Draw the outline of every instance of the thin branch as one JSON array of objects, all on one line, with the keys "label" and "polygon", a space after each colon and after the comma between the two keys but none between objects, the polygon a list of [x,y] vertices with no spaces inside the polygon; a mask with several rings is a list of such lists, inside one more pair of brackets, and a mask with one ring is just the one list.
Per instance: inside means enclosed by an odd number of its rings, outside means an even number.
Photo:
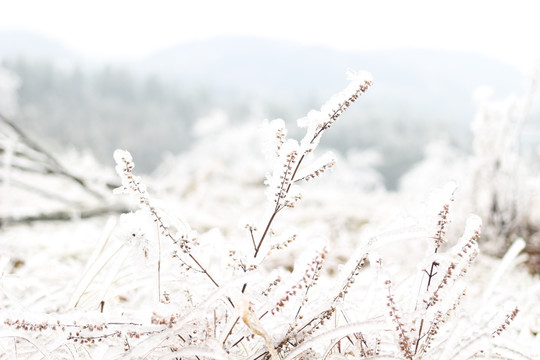
[{"label": "thin branch", "polygon": [[28,136],[12,121],[4,115],[0,113],[0,121],[8,126],[27,147],[43,155],[48,161],[48,167],[55,173],[66,177],[77,183],[89,193],[96,198],[102,200],[104,199],[103,195],[90,188],[84,179],[73,174],[63,167],[56,158]]}]

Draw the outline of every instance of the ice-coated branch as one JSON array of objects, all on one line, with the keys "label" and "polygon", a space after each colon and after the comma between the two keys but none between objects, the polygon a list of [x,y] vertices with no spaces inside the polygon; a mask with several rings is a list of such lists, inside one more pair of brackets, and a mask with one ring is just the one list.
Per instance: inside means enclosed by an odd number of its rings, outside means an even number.
[{"label": "ice-coated branch", "polygon": [[[93,189],[87,184],[86,180],[73,174],[67,169],[61,165],[59,161],[50,153],[33,140],[12,121],[0,112],[0,124],[3,124],[11,133],[15,134],[16,139],[22,143],[27,151],[20,154],[18,156],[26,157],[31,161],[33,166],[38,163],[44,167],[43,172],[55,174],[68,178],[78,184],[87,192],[97,199],[102,200],[104,199],[103,195]],[[27,154],[31,154],[38,157],[38,159],[33,158],[33,156]]]},{"label": "ice-coated branch", "polygon": [[405,326],[406,326],[400,314],[400,310],[398,309],[391,291],[391,281],[386,279],[384,283],[388,292],[386,304],[389,310],[389,315],[391,320],[395,327],[394,332],[397,337],[398,345],[399,343],[400,350],[404,358],[408,359],[412,359],[414,355],[411,346],[411,339]]},{"label": "ice-coated branch", "polygon": [[[292,191],[294,185],[297,181],[297,174],[305,157],[315,149],[323,132],[331,127],[335,122],[372,84],[370,73],[348,71],[348,78],[351,82],[344,90],[334,96],[322,106],[320,111],[312,111],[304,118],[298,120],[298,126],[307,128],[306,134],[299,145],[295,140],[285,141],[286,131],[282,120],[273,121],[268,125],[275,137],[274,141],[277,148],[277,158],[273,173],[268,178],[266,182],[269,189],[268,195],[275,203],[274,210],[268,221],[264,231],[255,247],[254,258],[258,256],[261,247],[278,212],[287,207],[294,207],[302,194]],[[335,164],[332,159],[313,172],[302,176],[299,180],[311,178],[317,176]]]},{"label": "ice-coated branch", "polygon": [[[132,171],[134,167],[132,156],[128,151],[122,150],[116,150],[114,153],[114,158],[117,164],[116,170],[122,181],[122,187],[115,189],[115,193],[121,194],[125,193],[135,195],[138,199],[139,203],[139,207],[148,209],[152,217],[157,224],[162,235],[170,239],[176,245],[195,263],[197,268],[208,277],[211,282],[218,288],[219,285],[200,262],[191,254],[191,246],[193,241],[184,235],[182,235],[178,238],[170,232],[169,227],[165,224],[163,219],[159,214],[156,208],[151,204],[148,193],[145,186],[140,177],[133,175]],[[186,264],[189,268],[192,266]]]}]

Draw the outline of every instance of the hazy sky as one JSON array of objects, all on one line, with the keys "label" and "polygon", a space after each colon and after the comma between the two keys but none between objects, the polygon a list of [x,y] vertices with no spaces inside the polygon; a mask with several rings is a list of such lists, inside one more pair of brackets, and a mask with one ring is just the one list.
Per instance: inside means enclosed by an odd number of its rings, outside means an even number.
[{"label": "hazy sky", "polygon": [[509,1],[463,1],[375,0],[369,1],[337,0],[327,1],[305,0],[277,0],[267,1],[245,0],[197,0],[183,1],[161,0],[146,1],[126,0],[99,0],[87,1],[63,0],[0,0],[0,30],[15,29],[34,31],[58,40],[83,55],[102,60],[130,60],[181,42],[222,35],[246,35],[288,39],[308,44],[320,44],[342,49],[386,49],[396,47],[425,47],[477,52],[495,57],[529,71],[540,56],[540,1],[513,0]]}]

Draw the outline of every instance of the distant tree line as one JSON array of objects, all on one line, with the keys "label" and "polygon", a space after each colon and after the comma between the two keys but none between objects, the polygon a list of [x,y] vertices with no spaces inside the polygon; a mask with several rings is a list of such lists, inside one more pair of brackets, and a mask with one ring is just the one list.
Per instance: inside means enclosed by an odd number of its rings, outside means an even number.
[{"label": "distant tree line", "polygon": [[[226,111],[231,123],[283,117],[290,124],[322,101],[315,94],[299,94],[297,98],[285,99],[277,93],[275,97],[261,99],[231,84],[230,92],[218,91],[212,88],[212,79],[198,82],[165,79],[156,75],[140,73],[124,67],[104,66],[100,68],[62,67],[46,61],[32,61],[21,59],[4,60],[3,65],[20,77],[19,100],[21,115],[17,120],[20,126],[33,136],[53,147],[72,145],[82,149],[90,149],[99,161],[112,165],[112,152],[118,148],[129,148],[137,158],[140,171],[152,171],[164,152],[178,153],[186,150],[193,144],[192,127],[197,119],[206,116],[216,109]],[[378,169],[383,175],[389,188],[395,187],[400,176],[414,163],[421,159],[425,145],[435,138],[441,138],[460,145],[466,144],[468,136],[463,130],[437,120],[409,114],[397,105],[390,104],[382,108],[368,104],[347,114],[321,145],[346,153],[351,148],[374,149],[381,153],[383,160]]]},{"label": "distant tree line", "polygon": [[22,82],[19,91],[19,101],[22,113],[18,122],[33,135],[50,142],[63,145],[72,144],[80,148],[91,149],[98,159],[112,162],[111,153],[118,147],[132,148],[141,157],[141,169],[152,170],[155,159],[159,159],[163,151],[179,152],[188,148],[191,141],[190,130],[193,119],[203,115],[214,106],[209,92],[202,89],[186,89],[166,82],[154,76],[138,77],[128,70],[109,66],[96,70],[83,70],[77,67],[69,69],[61,69],[48,62],[29,62],[21,59],[13,61],[6,61],[5,66],[17,74]]}]

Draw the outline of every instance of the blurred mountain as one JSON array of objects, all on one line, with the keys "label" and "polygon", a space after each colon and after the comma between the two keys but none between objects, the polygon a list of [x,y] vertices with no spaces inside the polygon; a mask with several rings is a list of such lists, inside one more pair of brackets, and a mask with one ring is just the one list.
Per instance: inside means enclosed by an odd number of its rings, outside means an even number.
[{"label": "blurred mountain", "polygon": [[307,46],[280,40],[240,37],[230,37],[205,40],[184,44],[153,54],[139,64],[142,69],[185,81],[210,83],[214,89],[225,92],[243,92],[252,96],[291,101],[309,98],[325,99],[343,87],[346,69],[367,70],[374,75],[375,85],[370,91],[369,102],[371,106],[383,107],[398,106],[405,111],[416,112],[463,122],[469,122],[474,110],[472,94],[479,85],[486,85],[493,87],[496,96],[506,96],[512,92],[521,92],[522,76],[517,69],[481,55],[425,49],[404,49],[364,52],[340,51],[318,46]]},{"label": "blurred mountain", "polygon": [[[222,37],[182,44],[150,55],[143,60],[128,65],[137,72],[160,75],[164,79],[203,86],[218,94],[228,94],[235,93],[237,97],[248,97],[252,100],[285,105],[291,101],[317,103],[329,97],[343,87],[346,69],[367,70],[374,74],[375,83],[366,106],[399,108],[403,112],[414,113],[461,122],[469,122],[474,112],[472,93],[480,85],[492,86],[496,96],[504,97],[513,92],[518,94],[522,89],[522,75],[517,69],[481,55],[426,49],[404,49],[365,52],[339,51],[327,47],[302,45],[289,41],[246,37]],[[53,61],[80,63],[84,61],[75,53],[58,42],[40,35],[18,31],[2,31],[0,35],[0,58],[11,59],[18,57],[29,59],[48,59]]]}]

